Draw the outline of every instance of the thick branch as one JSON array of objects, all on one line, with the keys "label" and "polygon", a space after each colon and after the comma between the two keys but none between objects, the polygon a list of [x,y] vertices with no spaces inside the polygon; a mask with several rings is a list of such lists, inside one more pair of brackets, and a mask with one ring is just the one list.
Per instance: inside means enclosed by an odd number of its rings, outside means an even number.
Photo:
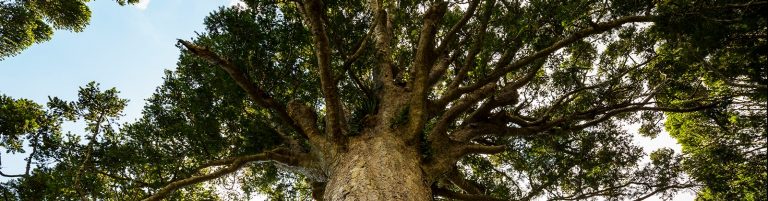
[{"label": "thick branch", "polygon": [[[470,116],[470,121],[475,120],[481,115],[485,114],[498,107],[516,103],[519,96],[517,90],[524,86],[531,81],[544,65],[544,61],[542,60],[537,63],[521,78],[515,81],[504,86],[495,96],[495,97],[489,100],[478,109],[475,113]],[[437,104],[448,104],[445,102],[452,99],[451,95],[455,95],[450,92],[444,97],[437,101]],[[487,94],[485,98],[492,94]]]},{"label": "thick branch", "polygon": [[474,182],[466,179],[459,171],[455,166],[453,169],[446,174],[446,179],[466,192],[470,194],[480,194],[484,191],[481,186]]},{"label": "thick branch", "polygon": [[313,110],[309,107],[301,103],[295,102],[290,102],[288,106],[289,115],[293,119],[306,135],[311,144],[325,148],[330,146],[330,142],[322,135],[316,124],[317,117]]},{"label": "thick branch", "polygon": [[378,18],[374,18],[370,28],[369,29],[366,33],[366,35],[361,38],[359,43],[356,46],[355,50],[352,54],[348,55],[344,62],[343,67],[343,69],[347,70],[350,69],[351,65],[359,58],[366,49],[369,40],[373,35],[374,30],[377,22],[376,19]]},{"label": "thick branch", "polygon": [[383,4],[382,0],[370,0],[371,10],[373,10],[374,20],[374,29],[376,57],[379,59],[377,68],[374,69],[373,75],[373,79],[375,83],[374,89],[381,87],[388,88],[395,88],[393,69],[393,62],[391,56],[391,48],[390,46],[392,42],[393,29],[390,18]]},{"label": "thick branch", "polygon": [[255,103],[262,107],[273,110],[280,119],[301,134],[305,136],[301,129],[292,121],[287,112],[284,105],[276,101],[267,93],[253,83],[248,77],[245,72],[242,71],[226,59],[218,55],[206,48],[198,46],[187,41],[179,39],[178,41],[183,45],[191,52],[196,55],[203,58],[225,70],[236,83],[237,85],[241,87]]},{"label": "thick branch", "polygon": [[496,154],[504,152],[507,148],[503,145],[489,145],[471,144],[467,144],[461,147],[461,156],[467,155],[470,154]]},{"label": "thick branch", "polygon": [[242,156],[233,157],[229,158],[210,161],[194,169],[197,171],[207,168],[211,167],[227,165],[231,164],[238,160],[247,160],[251,161],[258,160],[270,160],[293,166],[299,163],[292,157],[274,153],[278,150],[272,150],[272,151],[259,154],[255,154]]},{"label": "thick branch", "polygon": [[305,14],[310,27],[313,38],[315,48],[315,52],[318,62],[318,70],[321,83],[321,87],[325,98],[326,120],[327,131],[331,137],[341,136],[344,129],[344,115],[340,98],[338,94],[338,89],[334,80],[330,62],[331,53],[329,39],[326,32],[323,20],[323,3],[319,0],[308,0],[303,3]]},{"label": "thick branch", "polygon": [[475,123],[470,123],[467,127],[454,132],[451,135],[451,139],[462,142],[467,142],[478,137],[485,135],[489,135],[501,137],[520,136],[532,135],[538,130],[534,128],[524,127],[525,128],[509,127],[504,125],[500,125],[496,123],[480,122]]},{"label": "thick branch", "polygon": [[440,79],[443,76],[450,65],[452,63],[461,55],[460,51],[456,50],[454,53],[449,56],[443,56],[439,59],[430,72],[429,77],[429,85],[427,86],[434,86]]},{"label": "thick branch", "polygon": [[443,17],[447,8],[447,2],[442,1],[438,1],[426,11],[422,28],[416,52],[415,59],[412,65],[412,69],[413,81],[409,83],[412,90],[410,106],[409,132],[406,136],[409,140],[422,131],[427,119],[427,99],[429,86],[429,71],[435,61],[434,47],[435,37],[439,24]]},{"label": "thick branch", "polygon": [[459,115],[463,113],[476,103],[483,97],[484,97],[488,94],[492,93],[496,86],[495,84],[490,84],[482,88],[482,90],[476,92],[468,95],[464,98],[459,101],[452,107],[447,110],[440,118],[430,133],[429,137],[431,141],[435,141],[435,138],[441,137],[445,136],[445,133],[449,127]]}]

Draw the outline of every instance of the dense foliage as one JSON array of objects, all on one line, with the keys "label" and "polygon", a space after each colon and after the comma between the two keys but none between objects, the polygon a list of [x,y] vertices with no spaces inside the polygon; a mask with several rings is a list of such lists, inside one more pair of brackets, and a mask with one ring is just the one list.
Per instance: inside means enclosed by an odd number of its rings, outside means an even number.
[{"label": "dense foliage", "polygon": [[[175,70],[166,72],[164,82],[147,102],[141,119],[123,126],[115,123],[125,105],[115,89],[102,91],[93,83],[81,88],[77,102],[52,98],[46,108],[29,100],[0,96],[0,146],[12,153],[24,153],[23,144],[29,145],[27,172],[1,176],[15,178],[0,185],[4,199],[55,200],[84,199],[122,200],[172,198],[176,200],[241,199],[260,193],[276,200],[321,199],[330,176],[324,158],[345,151],[345,142],[369,136],[375,127],[401,136],[418,150],[425,180],[435,200],[524,200],[643,199],[653,196],[669,197],[682,190],[694,190],[700,200],[761,200],[768,196],[766,189],[768,81],[765,9],[768,1],[675,0],[665,1],[495,1],[400,1],[245,1],[247,7],[220,8],[205,19],[206,30],[190,41],[180,40],[181,54]],[[627,131],[627,124],[640,123],[639,133],[652,138],[666,130],[683,146],[682,154],[664,148],[647,155],[632,140],[634,131]],[[63,121],[85,121],[85,132],[62,133],[60,127]],[[1,36],[29,31],[12,30],[0,20]],[[3,47],[0,58],[21,50]],[[80,25],[64,24],[64,28],[76,29]],[[68,20],[81,19],[61,15]]]}]

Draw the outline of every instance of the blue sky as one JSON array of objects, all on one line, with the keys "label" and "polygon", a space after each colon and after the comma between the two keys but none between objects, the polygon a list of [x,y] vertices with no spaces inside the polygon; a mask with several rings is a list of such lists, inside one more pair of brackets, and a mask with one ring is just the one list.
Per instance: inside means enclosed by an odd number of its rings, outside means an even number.
[{"label": "blue sky", "polygon": [[177,38],[188,39],[195,36],[195,31],[201,32],[205,29],[202,24],[204,17],[221,6],[230,5],[229,0],[162,0],[146,1],[136,6],[120,6],[113,1],[101,0],[88,3],[92,11],[91,24],[82,32],[56,31],[52,40],[35,45],[16,56],[0,61],[0,92],[15,98],[26,98],[41,103],[47,102],[47,96],[56,96],[69,100],[75,100],[78,87],[92,81],[101,82],[102,89],[116,87],[121,93],[121,97],[131,99],[126,111],[126,120],[132,120],[140,114],[144,99],[148,98],[157,86],[161,84],[164,69],[173,69],[178,56],[178,49],[174,46]]},{"label": "blue sky", "polygon": [[[77,100],[77,88],[93,81],[100,83],[102,90],[114,87],[121,91],[120,97],[131,100],[124,112],[123,122],[129,122],[139,117],[144,104],[144,99],[148,98],[161,83],[164,69],[174,69],[179,52],[175,45],[177,38],[188,39],[195,36],[195,31],[200,32],[204,31],[203,19],[211,12],[222,6],[230,6],[234,1],[228,0],[144,0],[141,4],[130,6],[120,6],[112,0],[99,0],[88,3],[92,13],[90,25],[82,32],[56,31],[51,41],[36,44],[17,55],[0,61],[0,93],[15,98],[26,98],[45,105],[51,95],[67,100]],[[23,172],[25,154],[12,155],[1,153],[2,157],[2,169],[4,173],[15,174]],[[84,127],[76,124],[69,124],[63,129],[77,133],[82,132]]]}]

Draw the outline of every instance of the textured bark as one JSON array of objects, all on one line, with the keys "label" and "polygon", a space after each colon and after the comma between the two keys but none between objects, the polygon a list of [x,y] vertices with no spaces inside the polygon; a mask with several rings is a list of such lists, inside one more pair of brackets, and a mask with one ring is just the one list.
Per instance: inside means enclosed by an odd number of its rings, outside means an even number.
[{"label": "textured bark", "polygon": [[422,201],[431,200],[432,193],[420,167],[420,156],[417,149],[412,146],[407,146],[403,140],[390,133],[384,133],[375,135],[362,135],[350,139],[347,152],[340,155],[331,168],[329,180],[325,188],[324,200],[358,200],[362,201],[369,200],[399,200]]}]

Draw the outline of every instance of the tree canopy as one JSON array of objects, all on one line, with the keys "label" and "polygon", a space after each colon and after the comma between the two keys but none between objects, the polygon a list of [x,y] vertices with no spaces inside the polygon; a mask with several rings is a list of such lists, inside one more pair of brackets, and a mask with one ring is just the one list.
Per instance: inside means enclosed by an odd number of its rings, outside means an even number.
[{"label": "tree canopy", "polygon": [[[544,1],[473,0],[463,1],[336,1],[330,0],[246,1],[244,7],[222,7],[203,20],[207,29],[194,38],[177,41],[181,52],[176,68],[165,72],[164,82],[148,100],[140,120],[123,125],[115,123],[128,101],[120,98],[116,89],[102,90],[93,82],[81,88],[76,102],[52,98],[45,107],[29,100],[0,96],[0,145],[11,153],[24,153],[23,143],[31,147],[25,173],[0,173],[13,179],[0,184],[2,196],[9,200],[161,200],[240,200],[260,193],[274,200],[426,200],[576,200],[603,198],[611,200],[640,200],[655,196],[669,197],[683,190],[694,190],[699,200],[761,200],[768,196],[766,189],[768,82],[765,1],[695,0],[641,1],[614,0]],[[31,0],[3,5],[0,33],[5,41],[0,56],[8,56],[51,34],[48,26],[76,30],[87,22],[87,15],[40,8]],[[629,124],[640,124],[639,134],[654,137],[665,130],[683,146],[682,153],[662,148],[647,155],[633,142]],[[63,121],[84,121],[86,128],[81,134],[61,131]],[[33,16],[29,22],[14,20],[13,16]],[[223,190],[224,186],[235,186],[241,194]],[[402,186],[403,192],[388,192],[391,186]]]},{"label": "tree canopy", "polygon": [[[5,0],[0,2],[0,60],[15,55],[19,53],[33,44],[44,42],[50,40],[55,29],[66,30],[78,32],[82,31],[88,24],[90,20],[91,13],[86,4],[89,0],[63,0],[51,1],[29,0]],[[140,0],[115,0],[121,5],[137,3]]]}]

